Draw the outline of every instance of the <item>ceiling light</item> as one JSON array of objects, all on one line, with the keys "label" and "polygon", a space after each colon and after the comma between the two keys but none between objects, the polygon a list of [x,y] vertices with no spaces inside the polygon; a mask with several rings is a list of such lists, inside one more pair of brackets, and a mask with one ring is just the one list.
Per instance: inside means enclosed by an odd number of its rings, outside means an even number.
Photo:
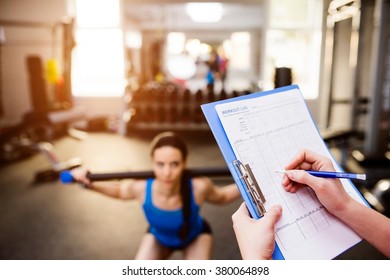
[{"label": "ceiling light", "polygon": [[211,2],[209,3],[187,3],[186,8],[187,14],[191,17],[192,21],[206,23],[217,22],[221,20],[223,12],[223,8],[221,3]]}]

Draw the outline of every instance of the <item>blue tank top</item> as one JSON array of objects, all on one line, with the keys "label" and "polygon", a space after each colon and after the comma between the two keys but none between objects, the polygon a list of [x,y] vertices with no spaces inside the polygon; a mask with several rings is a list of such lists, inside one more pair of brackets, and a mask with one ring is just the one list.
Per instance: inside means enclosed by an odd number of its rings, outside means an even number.
[{"label": "blue tank top", "polygon": [[199,213],[199,207],[195,202],[193,192],[192,181],[190,181],[190,201],[191,213],[189,221],[190,228],[188,236],[183,241],[179,235],[179,231],[183,223],[183,213],[182,209],[172,210],[166,210],[155,207],[152,200],[152,186],[154,179],[147,179],[145,200],[143,206],[145,215],[150,225],[150,231],[162,245],[172,248],[182,248],[186,246],[202,232],[203,220]]}]

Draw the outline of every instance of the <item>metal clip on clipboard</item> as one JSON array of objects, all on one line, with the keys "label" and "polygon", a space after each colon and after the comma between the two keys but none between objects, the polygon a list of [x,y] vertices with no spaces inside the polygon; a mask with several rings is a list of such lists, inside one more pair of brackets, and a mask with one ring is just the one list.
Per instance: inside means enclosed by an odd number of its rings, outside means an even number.
[{"label": "metal clip on clipboard", "polygon": [[245,183],[245,185],[252,201],[255,207],[253,208],[257,211],[256,212],[259,217],[262,217],[266,211],[264,204],[266,200],[257,182],[249,165],[250,164],[245,164],[245,165],[238,160],[234,160],[233,163],[236,168],[239,172],[240,173],[240,177]]}]

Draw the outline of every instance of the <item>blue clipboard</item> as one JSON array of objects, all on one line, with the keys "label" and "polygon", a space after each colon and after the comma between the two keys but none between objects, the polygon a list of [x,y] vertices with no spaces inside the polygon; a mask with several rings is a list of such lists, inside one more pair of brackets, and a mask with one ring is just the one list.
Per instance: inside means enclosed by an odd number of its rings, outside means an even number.
[{"label": "blue clipboard", "polygon": [[[217,105],[247,99],[262,97],[267,95],[274,94],[300,88],[296,85],[283,87],[268,91],[254,93],[247,95],[223,100],[201,105],[202,110],[225,160],[234,180],[238,187],[242,197],[252,217],[256,219],[262,218],[252,199],[251,195],[248,191],[247,183],[244,179],[241,172],[234,163],[237,161],[236,157],[226,134],[215,108]],[[273,259],[285,259],[276,243]],[[367,205],[369,205],[362,196],[355,186],[351,183],[359,195]]]},{"label": "blue clipboard", "polygon": [[[256,219],[260,218],[259,214],[255,207],[247,190],[246,182],[243,180],[242,176],[234,163],[237,160],[227,136],[225,132],[215,108],[217,104],[222,104],[250,98],[255,98],[288,90],[299,87],[293,84],[292,86],[284,87],[269,91],[254,93],[247,95],[223,100],[201,105],[202,110],[219,147],[235,182],[239,189],[241,195],[252,217]],[[273,255],[273,259],[285,259],[276,243]]]}]

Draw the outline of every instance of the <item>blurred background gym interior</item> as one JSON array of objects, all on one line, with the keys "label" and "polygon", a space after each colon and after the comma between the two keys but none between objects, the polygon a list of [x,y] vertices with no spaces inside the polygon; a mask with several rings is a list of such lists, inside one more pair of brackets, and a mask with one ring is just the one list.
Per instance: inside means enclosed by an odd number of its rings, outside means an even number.
[{"label": "blurred background gym interior", "polygon": [[[385,0],[251,0],[190,3],[177,0],[0,0],[0,259],[132,259],[148,226],[137,202],[116,200],[82,189],[76,184],[62,185],[58,178],[59,172],[83,164],[95,173],[150,170],[149,142],[159,132],[168,130],[178,132],[191,147],[187,166],[203,168],[227,167],[201,111],[200,104],[293,84],[299,86],[322,136],[337,161],[347,171],[367,174],[368,181],[354,184],[374,209],[390,217],[390,2]],[[213,259],[241,259],[233,231],[231,217],[242,201],[224,206],[205,205],[201,210],[212,226],[215,239]],[[341,259],[385,259],[383,255],[366,242],[362,242],[336,258]],[[233,182],[229,175],[211,177],[218,186]],[[173,260],[182,256],[174,253]]]}]

